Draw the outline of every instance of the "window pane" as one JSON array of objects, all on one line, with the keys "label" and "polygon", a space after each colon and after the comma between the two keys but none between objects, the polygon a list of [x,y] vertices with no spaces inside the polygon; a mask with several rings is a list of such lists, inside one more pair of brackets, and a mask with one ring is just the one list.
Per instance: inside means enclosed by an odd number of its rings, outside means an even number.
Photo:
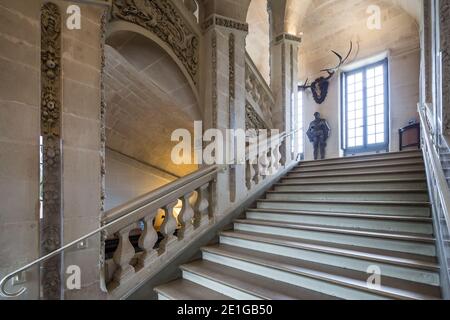
[{"label": "window pane", "polygon": [[379,124],[385,123],[384,122],[384,114],[378,114],[376,117],[376,123]]},{"label": "window pane", "polygon": [[380,95],[384,96],[384,86],[382,85],[378,86],[376,88],[376,95]]},{"label": "window pane", "polygon": [[383,75],[384,73],[384,68],[383,66],[379,66],[377,67],[376,67],[375,71],[375,75],[378,76]]},{"label": "window pane", "polygon": [[384,104],[384,96],[382,95],[380,96],[376,96],[375,101],[376,99],[376,103],[377,105]]},{"label": "window pane", "polygon": [[384,133],[379,133],[381,134],[377,134],[376,138],[376,142],[379,143],[383,143],[384,141]]},{"label": "window pane", "polygon": [[377,66],[364,69],[360,72],[354,73],[350,76],[346,77],[347,82],[346,101],[346,122],[347,147],[352,148],[356,148],[365,147],[365,142],[368,145],[381,144],[385,142],[385,103],[386,99],[385,78],[385,65],[382,64]]},{"label": "window pane", "polygon": [[383,85],[384,81],[384,80],[383,76],[379,76],[375,78],[375,84],[376,86],[381,85]]},{"label": "window pane", "polygon": [[358,137],[357,139],[356,137],[356,146],[362,146],[363,144],[363,139],[362,137]]},{"label": "window pane", "polygon": [[352,76],[348,76],[347,81],[349,85],[354,83],[355,82],[355,78],[354,75],[350,75]]}]

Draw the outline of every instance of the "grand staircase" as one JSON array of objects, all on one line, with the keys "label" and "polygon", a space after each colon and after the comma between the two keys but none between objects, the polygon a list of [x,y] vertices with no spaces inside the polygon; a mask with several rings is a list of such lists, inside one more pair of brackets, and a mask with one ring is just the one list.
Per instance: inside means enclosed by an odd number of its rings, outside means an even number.
[{"label": "grand staircase", "polygon": [[[267,193],[265,198],[257,201],[256,208],[248,209],[245,218],[234,221],[234,230],[220,232],[220,243],[202,248],[202,259],[181,266],[183,278],[155,288],[159,299],[199,299],[208,300],[231,299],[297,299],[301,300],[336,299],[441,299],[439,272],[423,159],[419,151],[402,152],[300,163]],[[381,271],[379,286],[369,278]]]}]

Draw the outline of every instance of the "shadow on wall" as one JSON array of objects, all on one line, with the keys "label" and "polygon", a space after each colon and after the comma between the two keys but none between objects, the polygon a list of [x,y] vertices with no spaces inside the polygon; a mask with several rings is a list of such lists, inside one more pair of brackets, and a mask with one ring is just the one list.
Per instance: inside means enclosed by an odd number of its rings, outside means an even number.
[{"label": "shadow on wall", "polygon": [[106,123],[107,147],[176,176],[183,176],[197,170],[196,166],[181,166],[173,164],[170,157],[172,147],[176,144],[170,141],[171,134],[175,129],[184,128],[193,131],[193,121],[201,119],[197,100],[188,82],[174,61],[159,46],[143,36],[129,32],[117,32],[107,40],[106,53],[105,84],[107,103]]}]

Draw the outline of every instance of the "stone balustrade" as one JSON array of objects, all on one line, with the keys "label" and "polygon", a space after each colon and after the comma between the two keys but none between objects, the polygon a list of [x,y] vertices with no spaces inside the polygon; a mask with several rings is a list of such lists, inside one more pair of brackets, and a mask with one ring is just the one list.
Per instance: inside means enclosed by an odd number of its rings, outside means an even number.
[{"label": "stone balustrade", "polygon": [[[282,135],[277,135],[264,139],[260,138],[260,142],[249,147],[246,164],[246,184],[249,191],[268,178],[277,174],[282,166],[281,148],[286,137]],[[254,132],[258,135],[259,130]]]},{"label": "stone balustrade", "polygon": [[272,93],[270,88],[263,77],[260,73],[252,60],[248,54],[246,54],[246,63],[245,67],[246,75],[246,79],[247,105],[251,106],[255,111],[262,119],[268,128],[272,128],[272,112],[275,105],[275,100]]},{"label": "stone balustrade", "polygon": [[[128,214],[130,216],[117,223],[113,223],[106,230],[107,236],[118,239],[118,244],[114,252],[112,260],[107,261],[105,279],[108,293],[113,294],[116,289],[122,286],[135,285],[134,278],[139,279],[139,273],[150,266],[155,265],[166,259],[169,254],[179,250],[181,246],[187,243],[201,229],[207,227],[214,216],[210,198],[210,190],[218,171],[218,167],[210,167],[178,180],[153,192],[143,196],[131,202],[114,209],[106,213],[102,223],[107,224]],[[139,235],[137,250],[130,241],[131,235]],[[154,222],[162,218],[162,222],[158,228]],[[179,202],[182,208],[175,208]]]}]

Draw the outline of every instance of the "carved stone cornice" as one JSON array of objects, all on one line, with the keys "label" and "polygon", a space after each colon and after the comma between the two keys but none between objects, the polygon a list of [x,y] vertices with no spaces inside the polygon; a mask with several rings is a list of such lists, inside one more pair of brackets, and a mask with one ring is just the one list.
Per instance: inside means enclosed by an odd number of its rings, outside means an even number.
[{"label": "carved stone cornice", "polygon": [[[41,222],[40,243],[41,257],[59,248],[62,242],[61,179],[62,175],[61,152],[61,101],[61,16],[57,5],[53,3],[45,3],[41,9],[41,119],[42,153],[43,161],[42,170],[43,218]],[[52,300],[60,300],[62,292],[60,268],[61,264],[61,256],[57,256],[43,263],[42,269],[43,291],[42,289],[43,299]]]},{"label": "carved stone cornice", "polygon": [[248,33],[249,29],[249,28],[248,24],[231,19],[222,16],[216,15],[212,15],[207,19],[206,19],[201,28],[205,31],[212,27],[213,26],[218,26],[236,30]]},{"label": "carved stone cornice", "polygon": [[278,44],[282,42],[283,40],[298,43],[296,44],[300,44],[302,42],[302,38],[298,36],[287,33],[283,33],[275,37],[275,39],[272,44]]},{"label": "carved stone cornice", "polygon": [[197,82],[199,64],[199,50],[200,40],[196,33],[191,29],[169,0],[113,0],[112,13],[113,19],[118,19],[133,23],[142,27],[156,35],[158,38],[169,46],[184,66],[195,84]]}]

